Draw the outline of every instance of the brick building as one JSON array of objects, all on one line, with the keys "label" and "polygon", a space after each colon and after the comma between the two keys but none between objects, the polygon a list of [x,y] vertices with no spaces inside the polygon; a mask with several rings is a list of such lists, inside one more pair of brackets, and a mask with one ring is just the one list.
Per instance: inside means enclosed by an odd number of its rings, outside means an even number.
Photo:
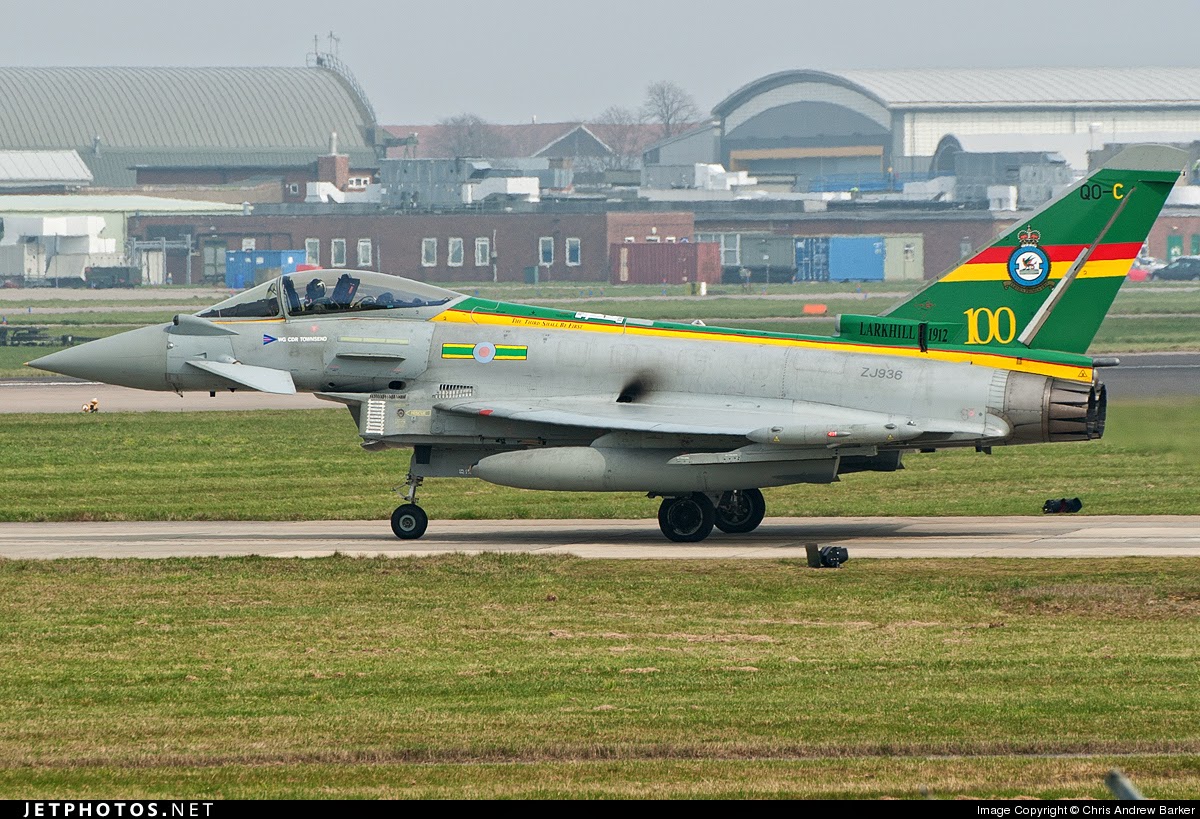
[{"label": "brick building", "polygon": [[[352,213],[336,210],[290,215],[248,215],[205,217],[173,216],[131,217],[128,228],[130,235],[142,240],[191,238],[193,249],[193,283],[223,281],[225,250],[305,250],[308,263],[334,268],[343,267],[374,270],[431,282],[526,281],[528,269],[537,268],[539,281],[605,281],[609,275],[609,246],[614,243],[691,241],[696,227],[690,212],[486,213],[412,214]],[[187,263],[182,250],[167,255],[166,268],[175,282],[184,282]]]}]

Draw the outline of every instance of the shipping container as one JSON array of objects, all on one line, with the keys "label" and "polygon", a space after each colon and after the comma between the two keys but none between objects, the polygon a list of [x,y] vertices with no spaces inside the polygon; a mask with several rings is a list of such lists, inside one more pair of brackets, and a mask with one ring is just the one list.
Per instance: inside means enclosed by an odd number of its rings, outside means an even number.
[{"label": "shipping container", "polygon": [[795,250],[793,237],[759,232],[726,232],[722,233],[697,233],[698,241],[711,241],[720,245],[723,271],[723,279],[726,283],[765,282],[791,282],[795,275]]},{"label": "shipping container", "polygon": [[611,284],[684,284],[700,282],[716,285],[721,279],[720,245],[712,242],[683,242],[679,243],[629,243],[613,244],[610,248]]},{"label": "shipping container", "polygon": [[829,281],[880,281],[884,279],[885,243],[883,236],[837,236],[829,238]]},{"label": "shipping container", "polygon": [[795,281],[826,281],[829,277],[829,237],[795,237]]},{"label": "shipping container", "polygon": [[89,287],[97,289],[120,288],[132,288],[141,284],[142,274],[140,267],[134,266],[99,266],[85,268],[84,274]]},{"label": "shipping container", "polygon": [[914,235],[885,236],[884,261],[884,279],[889,281],[920,280],[924,279],[924,236]]},{"label": "shipping container", "polygon": [[296,272],[297,267],[305,263],[307,253],[303,250],[265,251],[226,251],[225,286],[231,289],[242,289],[262,283],[281,274]]},{"label": "shipping container", "polygon": [[793,237],[768,234],[742,233],[740,238],[741,256],[741,268],[751,270],[751,281],[789,282],[794,278],[795,266],[795,246]]}]

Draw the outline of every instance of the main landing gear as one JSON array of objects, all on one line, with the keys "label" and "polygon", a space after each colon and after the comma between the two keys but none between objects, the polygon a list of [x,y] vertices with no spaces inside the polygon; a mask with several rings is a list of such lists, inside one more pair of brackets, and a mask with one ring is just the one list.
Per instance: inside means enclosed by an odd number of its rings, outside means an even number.
[{"label": "main landing gear", "polygon": [[760,490],[756,489],[726,491],[716,505],[716,515],[715,526],[724,532],[734,534],[747,533],[752,531],[760,525],[765,515],[765,500]]},{"label": "main landing gear", "polygon": [[727,533],[748,533],[758,527],[765,514],[765,502],[761,492],[757,489],[727,491],[718,496],[716,504],[706,493],[696,492],[686,495],[663,498],[658,514],[660,529],[667,538],[676,542],[697,542],[705,539],[715,527]]},{"label": "main landing gear", "polygon": [[391,528],[396,537],[400,539],[418,539],[425,533],[428,525],[428,517],[425,511],[416,504],[417,490],[423,479],[410,473],[407,478],[407,484],[408,490],[405,496],[407,502],[397,507],[391,515]]}]

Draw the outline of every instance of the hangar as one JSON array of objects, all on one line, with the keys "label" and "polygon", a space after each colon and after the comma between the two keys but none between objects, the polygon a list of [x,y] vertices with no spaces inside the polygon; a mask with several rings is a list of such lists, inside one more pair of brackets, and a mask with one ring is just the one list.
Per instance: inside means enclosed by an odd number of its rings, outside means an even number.
[{"label": "hangar", "polygon": [[913,179],[925,179],[952,165],[954,152],[1058,152],[1076,171],[1087,168],[1087,153],[1111,142],[1192,142],[1200,131],[1200,68],[1017,68],[1007,69],[926,70],[785,71],[760,78],[737,90],[713,109],[715,123],[658,146],[653,161],[672,165],[700,146],[715,146],[718,155],[704,161],[720,162],[731,170],[744,170],[761,181],[803,190],[879,190]]},{"label": "hangar", "polygon": [[[330,58],[316,58],[308,67],[256,68],[182,68],[174,67],[36,68],[0,67],[0,151],[76,151],[90,170],[95,187],[126,188],[142,185],[220,185],[270,177],[283,182],[283,198],[303,202],[305,182],[316,181],[318,157],[334,153],[349,156],[348,176],[373,174],[390,138],[376,123],[373,109],[350,73]],[[331,151],[331,134],[336,134],[336,148]]]}]

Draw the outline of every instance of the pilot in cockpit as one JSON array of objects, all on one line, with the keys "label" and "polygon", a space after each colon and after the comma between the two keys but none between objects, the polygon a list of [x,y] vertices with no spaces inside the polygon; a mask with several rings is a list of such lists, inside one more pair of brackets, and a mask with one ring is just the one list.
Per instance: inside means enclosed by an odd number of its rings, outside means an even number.
[{"label": "pilot in cockpit", "polygon": [[305,308],[313,305],[317,300],[325,297],[326,291],[326,287],[323,281],[319,278],[313,278],[306,287],[305,294]]}]

